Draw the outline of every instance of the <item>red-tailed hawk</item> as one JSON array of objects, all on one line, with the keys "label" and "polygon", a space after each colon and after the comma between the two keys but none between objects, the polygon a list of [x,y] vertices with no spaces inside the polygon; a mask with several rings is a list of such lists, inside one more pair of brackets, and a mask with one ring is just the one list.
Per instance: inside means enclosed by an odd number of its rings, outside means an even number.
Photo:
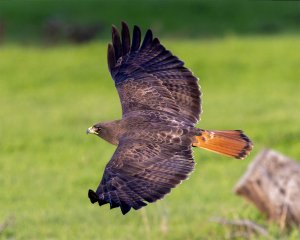
[{"label": "red-tailed hawk", "polygon": [[240,130],[218,131],[211,131],[195,128],[201,112],[201,93],[199,89],[198,80],[184,65],[185,64],[164,47],[157,38],[153,38],[152,31],[148,29],[141,44],[141,32],[139,27],[134,27],[131,42],[128,26],[123,21],[121,35],[113,25],[112,30],[112,42],[108,46],[108,66],[118,92],[122,107],[122,119],[114,121],[96,124],[88,129],[86,133],[92,133],[117,146],[116,150],[106,167],[101,181],[96,191],[89,190],[88,195],[92,203],[98,202],[100,206],[109,202],[111,208],[120,207],[124,215],[132,208],[136,210],[164,197],[173,188],[188,177],[194,168],[194,162],[192,154],[192,147],[199,147],[231,157],[241,159],[247,156],[252,148],[252,144],[248,137]]}]

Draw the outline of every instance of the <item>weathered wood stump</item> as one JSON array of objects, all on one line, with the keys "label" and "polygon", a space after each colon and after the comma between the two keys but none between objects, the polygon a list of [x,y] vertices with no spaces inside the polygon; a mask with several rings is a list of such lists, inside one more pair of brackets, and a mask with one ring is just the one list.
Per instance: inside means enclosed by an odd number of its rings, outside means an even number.
[{"label": "weathered wood stump", "polygon": [[300,227],[300,164],[293,160],[275,151],[266,149],[258,154],[249,166],[247,171],[244,176],[240,179],[235,188],[235,193],[244,197],[255,204],[261,212],[263,212],[270,220],[274,220],[280,224],[281,228],[294,224]]}]

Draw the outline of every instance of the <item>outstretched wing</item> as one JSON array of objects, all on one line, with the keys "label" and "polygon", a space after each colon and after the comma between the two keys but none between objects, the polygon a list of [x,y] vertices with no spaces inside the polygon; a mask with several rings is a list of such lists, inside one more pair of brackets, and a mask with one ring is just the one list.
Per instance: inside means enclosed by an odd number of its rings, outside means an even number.
[{"label": "outstretched wing", "polygon": [[89,190],[89,197],[92,203],[98,202],[100,206],[109,202],[111,208],[120,207],[123,214],[125,214],[132,208],[136,210],[150,203],[162,198],[166,194],[170,192],[174,187],[187,177],[194,167],[194,162],[192,156],[191,143],[183,144],[174,143],[170,144],[160,144],[144,140],[122,139],[119,144],[111,160],[107,165],[102,179],[96,192]]},{"label": "outstretched wing", "polygon": [[187,124],[193,125],[198,121],[201,110],[200,92],[198,84],[198,80],[188,69],[184,67],[184,63],[176,57],[161,44],[157,38],[154,38],[150,29],[147,32],[141,45],[141,32],[139,27],[135,26],[133,32],[132,43],[130,44],[130,36],[128,26],[122,21],[122,28],[121,37],[115,27],[112,28],[112,44],[108,44],[108,64],[110,72],[113,78],[120,97],[123,112],[123,116],[133,111],[146,110],[154,110],[167,112],[179,116],[185,120]]}]

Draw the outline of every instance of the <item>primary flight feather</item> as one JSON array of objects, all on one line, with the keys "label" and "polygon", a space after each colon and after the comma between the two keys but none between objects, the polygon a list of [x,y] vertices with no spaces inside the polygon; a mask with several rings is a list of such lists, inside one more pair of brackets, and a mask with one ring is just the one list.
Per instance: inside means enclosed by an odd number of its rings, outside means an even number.
[{"label": "primary flight feather", "polygon": [[194,163],[191,147],[199,147],[231,157],[242,159],[248,155],[252,148],[252,144],[248,137],[239,130],[217,131],[211,131],[195,128],[201,112],[201,94],[198,83],[198,79],[194,76],[191,71],[184,67],[184,63],[176,57],[162,45],[158,39],[154,38],[151,30],[147,31],[142,42],[140,27],[134,26],[132,40],[130,38],[130,32],[126,23],[122,22],[121,36],[116,28],[112,26],[112,43],[108,43],[108,53],[107,57],[109,70],[114,81],[119,95],[122,107],[122,119],[103,123],[98,123],[88,129],[86,133],[92,133],[117,146],[116,150],[111,159],[106,166],[102,179],[96,191],[89,190],[88,195],[92,203],[98,202],[100,206],[109,203],[111,208],[119,207],[124,215],[132,208],[136,210],[160,199],[179,183],[187,178],[194,168]]}]

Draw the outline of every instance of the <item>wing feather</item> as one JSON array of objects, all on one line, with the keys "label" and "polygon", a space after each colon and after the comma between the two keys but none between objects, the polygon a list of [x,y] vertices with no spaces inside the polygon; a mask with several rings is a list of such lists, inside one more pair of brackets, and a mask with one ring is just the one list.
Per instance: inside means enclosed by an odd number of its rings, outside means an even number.
[{"label": "wing feather", "polygon": [[[122,34],[121,38],[116,28],[113,25],[112,32],[112,39],[115,59],[113,59],[113,52],[110,44],[108,54],[108,63],[111,74],[115,82],[121,101],[123,116],[133,111],[152,110],[163,111],[173,114],[175,109],[177,117],[185,119],[187,125],[194,125],[199,120],[199,116],[201,112],[201,101],[200,97],[201,93],[198,84],[198,80],[188,69],[184,67],[184,62],[179,59],[164,47],[157,38],[153,38],[152,30],[147,31],[140,48],[141,40],[141,31],[139,27],[134,26],[131,48],[129,45],[130,39],[129,30],[127,24],[122,22]],[[163,99],[159,102],[157,99]],[[156,99],[155,103],[152,99]]]},{"label": "wing feather", "polygon": [[122,40],[122,54],[123,56],[127,54],[130,50],[130,34],[129,29],[126,23],[122,22],[122,34],[121,32]]},{"label": "wing feather", "polygon": [[135,26],[134,25],[133,33],[132,44],[131,48],[131,52],[137,51],[139,49],[141,41],[141,31],[139,27]]},{"label": "wing feather", "polygon": [[113,46],[110,42],[108,45],[108,51],[107,58],[109,69],[111,69],[115,67],[116,63],[115,51]]},{"label": "wing feather", "polygon": [[152,43],[153,39],[153,34],[151,30],[149,29],[148,29],[145,36],[142,44],[141,49],[145,49],[147,47]]},{"label": "wing feather", "polygon": [[114,26],[112,26],[112,39],[113,45],[115,52],[115,58],[118,59],[122,56],[122,45],[120,35],[116,27]]},{"label": "wing feather", "polygon": [[[131,140],[126,138],[121,140],[111,160],[107,165],[102,179],[97,189],[96,193],[91,190],[89,192],[89,196],[92,203],[98,202],[100,206],[108,202],[111,208],[120,207],[123,214],[125,214],[132,208],[136,210],[147,205],[146,201],[150,203],[162,198],[184,179],[186,179],[194,167],[194,162],[192,158],[191,147],[183,146],[179,144],[170,148],[167,144],[161,144],[150,142],[143,140]],[[176,155],[170,151],[176,148]],[[153,147],[157,151],[152,151]]]}]

